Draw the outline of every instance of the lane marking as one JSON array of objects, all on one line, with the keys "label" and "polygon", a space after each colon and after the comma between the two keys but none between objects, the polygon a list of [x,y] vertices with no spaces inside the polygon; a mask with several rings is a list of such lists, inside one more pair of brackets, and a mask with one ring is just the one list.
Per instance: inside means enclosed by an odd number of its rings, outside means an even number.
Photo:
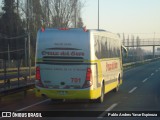
[{"label": "lane marking", "polygon": [[149,79],[147,78],[142,81],[143,83],[147,81]]},{"label": "lane marking", "polygon": [[32,107],[46,102],[50,100],[51,99],[47,99],[43,101],[41,101],[36,103],[23,108],[16,110],[17,111],[23,111],[24,110]]},{"label": "lane marking", "polygon": [[107,113],[115,108],[118,104],[119,103],[115,103],[113,104],[108,108],[98,117],[96,118],[103,118]]},{"label": "lane marking", "polygon": [[126,73],[132,71],[132,69],[124,71],[124,73]]},{"label": "lane marking", "polygon": [[128,92],[130,93],[134,92],[137,88],[138,87],[135,87]]},{"label": "lane marking", "polygon": [[125,70],[124,73],[125,73],[135,70],[137,68],[131,68],[133,69]]},{"label": "lane marking", "polygon": [[155,74],[153,73],[150,75],[153,76]]}]

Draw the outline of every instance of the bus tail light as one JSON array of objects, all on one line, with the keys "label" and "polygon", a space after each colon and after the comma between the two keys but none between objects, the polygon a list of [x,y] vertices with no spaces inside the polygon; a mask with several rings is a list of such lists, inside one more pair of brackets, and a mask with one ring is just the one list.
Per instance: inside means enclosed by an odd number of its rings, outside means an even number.
[{"label": "bus tail light", "polygon": [[87,32],[86,25],[84,28],[83,26],[83,31],[86,32]]},{"label": "bus tail light", "polygon": [[87,68],[86,77],[86,81],[90,81],[91,79],[91,75],[92,73],[91,68]]},{"label": "bus tail light", "polygon": [[36,67],[36,80],[40,80],[40,67]]},{"label": "bus tail light", "polygon": [[40,68],[38,65],[36,68],[36,84],[37,86],[41,86],[42,88],[43,85],[41,81]]},{"label": "bus tail light", "polygon": [[92,86],[92,72],[91,68],[87,68],[86,75],[85,84],[84,82],[83,88],[86,88]]},{"label": "bus tail light", "polygon": [[45,28],[43,27],[41,27],[41,32],[45,32]]}]

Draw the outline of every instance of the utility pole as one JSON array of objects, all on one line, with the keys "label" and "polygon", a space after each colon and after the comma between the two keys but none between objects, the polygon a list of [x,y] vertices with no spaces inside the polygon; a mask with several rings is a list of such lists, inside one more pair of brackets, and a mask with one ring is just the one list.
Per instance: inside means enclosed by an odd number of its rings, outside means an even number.
[{"label": "utility pole", "polygon": [[25,38],[25,67],[27,67],[27,38]]},{"label": "utility pole", "polygon": [[50,10],[49,5],[49,0],[47,0],[47,4],[48,12],[47,10],[48,14],[48,27],[50,27],[50,13],[49,8]]},{"label": "utility pole", "polygon": [[155,32],[154,32],[153,45],[153,58],[155,58]]},{"label": "utility pole", "polygon": [[98,1],[98,31],[99,29],[99,0]]},{"label": "utility pole", "polygon": [[75,14],[74,12],[75,16],[75,29],[77,26],[77,2],[79,1],[75,0],[74,6],[75,12],[74,10]]},{"label": "utility pole", "polygon": [[10,47],[8,43],[8,66],[10,69]]},{"label": "utility pole", "polygon": [[31,10],[31,0],[27,0],[27,22],[28,20],[27,24],[28,23],[27,27],[28,31],[28,58],[29,72],[29,80],[31,80],[31,61],[30,48],[30,22],[31,12],[30,14]]}]

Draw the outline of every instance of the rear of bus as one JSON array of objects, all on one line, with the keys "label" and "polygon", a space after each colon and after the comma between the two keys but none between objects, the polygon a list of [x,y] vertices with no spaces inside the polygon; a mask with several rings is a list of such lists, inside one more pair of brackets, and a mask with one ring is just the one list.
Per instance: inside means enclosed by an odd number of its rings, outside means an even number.
[{"label": "rear of bus", "polygon": [[94,83],[93,77],[96,69],[96,65],[90,63],[90,48],[91,50],[90,41],[90,34],[82,29],[46,29],[44,32],[40,31],[38,32],[37,37],[36,61],[36,83],[35,81],[36,89],[36,93],[37,97],[42,95],[52,99],[94,99],[98,97],[98,94],[92,94],[94,91]]}]

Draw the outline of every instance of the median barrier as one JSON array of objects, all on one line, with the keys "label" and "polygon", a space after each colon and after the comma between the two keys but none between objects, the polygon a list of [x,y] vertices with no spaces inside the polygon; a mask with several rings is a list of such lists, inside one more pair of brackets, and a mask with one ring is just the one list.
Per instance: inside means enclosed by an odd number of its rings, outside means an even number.
[{"label": "median barrier", "polygon": [[157,60],[160,59],[160,57],[152,59],[149,59],[140,61],[128,63],[123,64],[123,68],[126,69],[138,66],[144,64],[148,62],[152,62]]}]

